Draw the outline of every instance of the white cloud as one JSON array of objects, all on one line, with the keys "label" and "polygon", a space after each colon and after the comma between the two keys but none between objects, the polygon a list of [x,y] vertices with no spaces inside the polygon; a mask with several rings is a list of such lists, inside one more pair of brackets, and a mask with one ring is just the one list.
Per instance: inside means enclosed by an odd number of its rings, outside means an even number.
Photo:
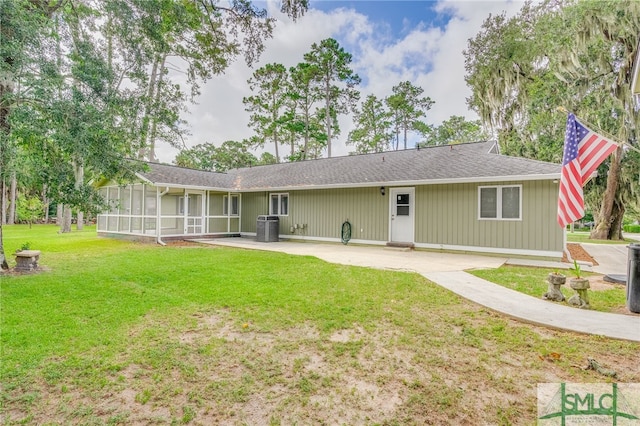
[{"label": "white cloud", "polygon": [[[364,79],[360,89],[363,98],[372,93],[382,98],[389,94],[393,85],[408,79],[425,90],[424,94],[436,102],[426,118],[429,123],[438,124],[452,115],[461,115],[474,120],[477,116],[466,108],[466,98],[471,94],[464,81],[464,59],[462,53],[469,39],[479,31],[482,23],[490,14],[499,14],[504,10],[511,16],[522,6],[522,2],[476,1],[438,2],[436,10],[451,17],[445,27],[431,27],[424,23],[410,30],[404,31],[400,39],[391,40],[389,27],[383,24],[376,27],[367,17],[351,9],[337,9],[327,13],[312,9],[295,23],[276,12],[271,14],[279,18],[273,38],[266,41],[266,49],[255,69],[267,63],[275,62],[290,67],[302,61],[304,53],[308,52],[312,44],[329,37],[336,38],[346,50],[352,53],[354,70]],[[252,131],[248,126],[248,114],[244,109],[242,98],[251,94],[246,82],[253,72],[240,58],[223,73],[205,84],[197,105],[190,106],[190,113],[183,116],[190,124],[191,135],[186,141],[188,147],[209,141],[218,145],[227,140],[240,140],[252,136]],[[340,121],[342,132],[333,145],[334,155],[345,155],[352,149],[344,144],[352,125],[350,117],[343,116]],[[157,153],[160,161],[171,162],[178,150],[165,146],[158,146]]]}]

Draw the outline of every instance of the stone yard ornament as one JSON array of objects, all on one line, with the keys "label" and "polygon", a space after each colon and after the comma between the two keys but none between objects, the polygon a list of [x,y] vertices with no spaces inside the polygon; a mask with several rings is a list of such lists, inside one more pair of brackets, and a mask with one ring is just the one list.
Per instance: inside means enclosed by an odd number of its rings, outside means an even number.
[{"label": "stone yard ornament", "polygon": [[566,281],[566,276],[556,271],[548,274],[547,278],[548,286],[548,290],[542,297],[543,299],[558,302],[562,302],[566,299],[560,289],[562,285],[564,285]]},{"label": "stone yard ornament", "polygon": [[590,287],[589,280],[581,276],[581,272],[580,267],[574,259],[574,266],[575,267],[571,268],[574,273],[576,277],[571,279],[569,284],[571,288],[577,292],[568,300],[569,305],[575,306],[582,309],[590,309],[589,301],[588,296],[588,290]]},{"label": "stone yard ornament", "polygon": [[39,257],[41,253],[39,250],[20,250],[15,253],[16,261],[15,271],[22,272],[29,272],[34,271],[38,269],[38,265]]}]

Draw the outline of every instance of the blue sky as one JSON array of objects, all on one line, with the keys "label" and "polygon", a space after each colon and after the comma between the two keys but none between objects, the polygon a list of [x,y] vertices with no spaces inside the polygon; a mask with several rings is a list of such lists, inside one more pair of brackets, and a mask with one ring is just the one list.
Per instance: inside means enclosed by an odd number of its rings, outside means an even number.
[{"label": "blue sky", "polygon": [[389,31],[389,35],[396,39],[406,34],[416,27],[421,26],[445,26],[451,16],[449,13],[436,12],[435,7],[438,3],[435,1],[413,0],[408,1],[404,0],[391,1],[387,0],[353,0],[349,1],[329,0],[319,0],[311,3],[312,8],[328,12],[341,8],[354,10],[369,17],[371,21],[382,28],[387,27]]},{"label": "blue sky", "polygon": [[[476,119],[477,115],[466,107],[466,98],[471,94],[464,81],[464,58],[462,53],[469,38],[474,37],[489,14],[506,13],[513,16],[522,6],[524,2],[512,0],[423,1],[363,0],[310,0],[311,9],[295,23],[278,12],[278,0],[269,0],[265,3],[270,14],[278,19],[273,38],[266,41],[266,48],[258,63],[251,70],[240,59],[233,63],[224,74],[214,78],[202,86],[202,94],[183,116],[192,132],[185,140],[187,146],[208,142],[218,145],[228,140],[242,140],[254,134],[248,127],[249,116],[242,103],[242,98],[251,95],[247,82],[254,70],[268,63],[280,63],[289,68],[302,61],[312,44],[330,37],[334,38],[353,56],[352,67],[362,79],[359,89],[363,100],[370,93],[382,98],[389,95],[393,86],[407,80],[424,89],[424,95],[436,101],[424,121],[437,125],[454,114]],[[349,132],[353,126],[350,116],[340,116],[341,133],[331,146],[335,155],[346,155],[354,149],[345,144]],[[179,150],[167,146],[158,146],[159,161],[171,162]],[[273,152],[273,147],[266,146],[266,150]]]}]

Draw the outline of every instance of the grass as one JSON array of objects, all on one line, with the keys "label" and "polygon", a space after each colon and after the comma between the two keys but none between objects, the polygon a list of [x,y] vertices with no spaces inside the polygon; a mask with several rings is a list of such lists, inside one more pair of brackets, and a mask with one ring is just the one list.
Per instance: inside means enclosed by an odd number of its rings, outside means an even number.
[{"label": "grass", "polygon": [[[96,237],[94,229],[62,235],[52,226],[3,226],[5,250],[8,255],[26,242],[42,252],[43,273],[24,275],[0,275],[1,316],[0,421],[4,424],[408,424],[443,423],[528,424],[535,423],[536,383],[548,381],[607,381],[595,372],[582,369],[588,356],[619,372],[619,381],[639,382],[638,344],[554,331],[518,323],[465,301],[415,274],[334,265],[309,257],[201,246],[154,246]],[[551,363],[544,356],[552,352],[563,356]]]},{"label": "grass", "polygon": [[[547,275],[555,270],[542,268],[524,267],[506,265],[496,269],[472,270],[468,272],[478,277],[503,286],[529,295],[535,297],[540,297],[548,290],[548,285],[546,281]],[[624,286],[615,286],[614,288],[600,291],[589,291],[589,297],[590,305],[593,310],[608,312],[616,312],[625,307],[626,299],[626,294]],[[567,300],[575,293],[569,286],[569,280],[574,277],[570,271],[562,271],[567,277],[567,283],[560,289]],[[594,275],[587,272],[581,272],[582,277],[588,277]]]},{"label": "grass", "polygon": [[605,244],[627,244],[635,241],[627,238],[623,240],[607,240],[589,239],[590,232],[573,231],[575,232],[567,232],[567,241],[573,243],[582,243]]}]

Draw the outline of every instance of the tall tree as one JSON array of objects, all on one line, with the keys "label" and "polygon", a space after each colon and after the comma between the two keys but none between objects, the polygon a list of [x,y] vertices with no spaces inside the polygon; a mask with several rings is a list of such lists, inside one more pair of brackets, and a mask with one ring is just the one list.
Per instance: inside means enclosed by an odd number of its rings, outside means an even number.
[{"label": "tall tree", "polygon": [[296,132],[301,135],[302,143],[294,153],[293,140],[292,143],[292,152],[288,160],[295,161],[307,159],[312,151],[317,151],[326,146],[327,136],[323,131],[319,121],[315,113],[315,97],[317,82],[317,75],[318,71],[317,67],[306,62],[303,62],[294,67],[290,68],[290,87],[288,96],[290,100],[290,109],[287,115],[288,119],[288,130],[293,138]]},{"label": "tall tree", "polygon": [[369,95],[362,104],[360,109],[355,111],[354,116],[355,129],[350,132],[347,143],[355,145],[357,153],[383,152],[389,148],[391,143],[392,137],[390,115],[383,102],[374,95]]},{"label": "tall tree", "polygon": [[[536,5],[526,4],[517,16],[508,19],[502,14],[486,20],[480,33],[470,41],[466,56],[467,81],[473,92],[469,102],[486,123],[495,126],[505,152],[511,150],[533,156],[540,154],[555,158],[561,157],[565,115],[554,112],[558,106],[564,106],[597,130],[612,135],[615,139],[632,144],[636,143],[640,121],[630,93],[630,86],[633,54],[637,48],[640,24],[640,3],[633,1],[548,1]],[[590,237],[601,239],[621,239],[621,226],[625,208],[624,199],[637,192],[637,180],[622,176],[635,168],[625,166],[629,161],[639,167],[637,156],[625,154],[620,148],[599,168],[600,177],[588,185],[585,200],[594,212],[597,224]],[[534,148],[520,149],[523,144]],[[591,196],[591,192],[602,194],[597,197]]]},{"label": "tall tree", "polygon": [[279,145],[281,140],[282,128],[286,120],[285,112],[288,89],[288,74],[286,68],[280,64],[272,63],[260,68],[254,72],[252,77],[248,81],[250,89],[256,94],[242,99],[247,111],[251,112],[250,119],[250,125],[254,128],[263,147],[265,141],[270,139],[274,143],[276,161],[280,160]]},{"label": "tall tree", "polygon": [[480,120],[468,121],[462,116],[455,116],[455,115],[444,121],[438,126],[429,126],[425,131],[421,132],[425,140],[419,146],[430,146],[445,145],[459,143],[475,142],[485,140],[489,137],[488,133],[484,131]]},{"label": "tall tree", "polygon": [[[185,91],[167,78],[168,58],[177,57],[184,61],[191,96],[197,96],[200,82],[222,72],[235,57],[243,56],[248,63],[253,63],[264,49],[264,40],[272,35],[274,20],[247,0],[234,0],[227,4],[213,0],[188,1],[176,0],[106,0],[98,2],[79,0],[0,0],[0,163],[2,171],[11,169],[8,161],[11,144],[18,143],[31,155],[38,156],[44,165],[43,186],[56,201],[84,209],[99,205],[99,197],[88,182],[100,176],[109,178],[132,171],[125,159],[142,148],[153,157],[152,142],[160,134],[175,139],[176,125]],[[282,3],[282,10],[295,18],[305,12],[308,0],[289,0]],[[0,266],[7,266],[0,237]]]},{"label": "tall tree", "polygon": [[399,149],[399,133],[403,132],[404,149],[407,149],[408,133],[411,131],[417,131],[426,127],[426,124],[419,119],[425,117],[427,112],[435,102],[428,97],[422,97],[424,90],[420,87],[414,85],[409,81],[405,81],[400,83],[392,88],[392,95],[386,98],[387,105],[392,114],[396,137],[396,141],[395,150]]},{"label": "tall tree", "polygon": [[320,84],[316,87],[316,96],[323,101],[322,112],[326,137],[327,156],[332,157],[332,137],[340,132],[336,125],[336,118],[338,114],[345,113],[353,109],[359,98],[359,93],[354,87],[360,83],[360,78],[350,67],[352,55],[344,50],[335,39],[329,38],[317,43],[312,44],[311,51],[304,55],[304,60],[316,69],[315,78]]},{"label": "tall tree", "polygon": [[[0,169],[1,187],[5,188],[8,175],[13,169],[13,161],[15,150],[15,139],[12,135],[11,114],[13,108],[19,101],[17,91],[19,87],[18,82],[22,73],[31,66],[32,60],[40,50],[39,40],[46,28],[50,15],[62,6],[63,0],[55,1],[36,1],[16,0],[0,2]],[[0,221],[0,269],[9,269],[5,256],[2,234],[2,225],[4,221],[5,193],[3,188],[3,217]]]},{"label": "tall tree", "polygon": [[[140,146],[139,157],[155,161],[155,145],[157,140],[162,140],[176,146],[185,132],[179,119],[179,112],[184,109],[187,100],[193,100],[199,93],[202,82],[223,72],[236,57],[242,56],[247,64],[252,65],[264,50],[264,41],[272,36],[275,20],[267,15],[266,10],[255,6],[250,0],[235,0],[227,3],[216,0],[189,1],[107,0],[104,32],[109,36],[107,45],[113,65],[121,68],[135,70],[135,74],[129,72],[134,83],[140,109],[132,116],[137,140]],[[295,18],[305,11],[307,4],[306,0],[285,2],[282,7]],[[187,86],[176,81],[183,77],[178,73],[170,73],[169,69],[183,71],[187,78]],[[122,34],[124,28],[128,33]]]},{"label": "tall tree", "polygon": [[218,172],[225,172],[231,169],[253,166],[259,164],[257,159],[249,150],[250,142],[245,140],[241,142],[235,141],[225,141],[218,147],[211,143],[200,144],[188,149],[182,150],[176,157],[174,163],[178,166]]}]

